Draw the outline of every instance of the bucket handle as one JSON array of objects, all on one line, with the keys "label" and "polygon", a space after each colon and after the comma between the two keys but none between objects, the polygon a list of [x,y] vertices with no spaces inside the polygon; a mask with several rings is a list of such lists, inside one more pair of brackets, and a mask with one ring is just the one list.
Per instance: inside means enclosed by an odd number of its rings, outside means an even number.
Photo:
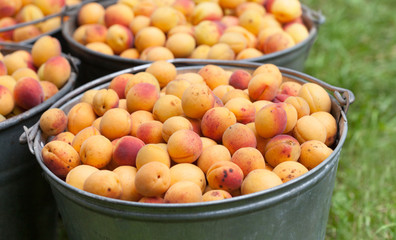
[{"label": "bucket handle", "polygon": [[303,7],[304,15],[305,15],[310,19],[311,19],[314,24],[318,27],[323,24],[326,20],[325,16],[322,14],[321,10],[313,10],[307,7]]}]

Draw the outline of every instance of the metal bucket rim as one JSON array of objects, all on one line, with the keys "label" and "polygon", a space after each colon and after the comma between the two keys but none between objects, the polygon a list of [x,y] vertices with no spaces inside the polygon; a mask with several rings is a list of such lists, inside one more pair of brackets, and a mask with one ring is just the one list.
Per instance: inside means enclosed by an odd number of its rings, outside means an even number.
[{"label": "metal bucket rim", "polygon": [[[340,109],[341,118],[340,119],[344,124],[344,128],[338,142],[331,155],[316,167],[300,177],[275,187],[258,192],[245,195],[238,196],[228,199],[217,201],[198,203],[168,204],[142,203],[108,198],[96,195],[76,188],[70,185],[52,173],[44,164],[42,160],[41,151],[42,146],[40,145],[41,141],[41,132],[38,133],[35,138],[34,145],[36,159],[48,177],[52,180],[71,191],[75,192],[87,198],[94,199],[107,203],[112,204],[145,208],[171,208],[207,206],[231,203],[259,197],[264,197],[290,187],[294,189],[296,185],[308,178],[314,178],[316,175],[325,174],[323,170],[330,163],[335,160],[336,157],[340,152],[346,138],[347,132],[347,122],[346,113],[341,109],[340,104],[333,100]],[[259,63],[242,63],[245,65],[249,65],[253,67],[263,65]],[[286,71],[290,71],[290,69],[282,67],[279,68],[283,75]],[[138,71],[151,64],[147,64],[137,67]],[[183,68],[193,68],[198,66],[187,66],[183,67],[179,67],[178,69]],[[299,72],[291,69],[291,73],[299,73]],[[311,181],[309,185],[315,184],[319,179],[315,182]],[[107,83],[103,83],[99,87],[109,84]],[[315,80],[312,76],[310,80]],[[125,72],[125,70],[121,70],[120,72]],[[341,122],[337,123],[341,125]]]},{"label": "metal bucket rim", "polygon": [[[77,15],[73,14],[70,19],[62,24],[61,29],[62,35],[68,44],[72,46],[77,48],[80,52],[86,53],[93,57],[100,58],[110,61],[113,61],[126,64],[137,65],[149,63],[153,61],[149,61],[137,59],[129,59],[114,55],[109,55],[98,52],[87,48],[82,44],[76,41],[72,36],[72,32],[67,31],[70,27],[73,31],[77,28],[76,23],[76,19]],[[313,11],[307,6],[302,3],[303,15],[303,19],[306,26],[310,26],[309,32],[309,36],[307,38],[291,47],[283,50],[267,54],[263,54],[262,56],[253,58],[244,59],[239,61],[247,61],[258,62],[266,60],[269,60],[284,56],[302,49],[307,46],[310,47],[316,39],[318,32],[318,27],[313,18],[307,15],[304,15],[304,12]],[[223,60],[226,61],[235,62],[239,60]],[[77,9],[76,14],[79,10],[83,5],[82,5]],[[102,1],[102,5],[109,2],[103,3]],[[71,25],[74,24],[75,26]]]},{"label": "metal bucket rim", "polygon": [[[12,117],[0,123],[0,131],[8,128],[15,125],[27,119],[48,108],[68,92],[72,90],[76,81],[77,77],[77,73],[72,69],[71,74],[69,78],[65,84],[55,95],[38,105],[28,110],[27,110],[20,114]],[[8,44],[0,43],[1,48],[0,50],[10,50],[14,51],[19,50],[24,50],[31,51],[31,46],[12,44]],[[66,57],[66,55],[62,53],[62,56]]]}]

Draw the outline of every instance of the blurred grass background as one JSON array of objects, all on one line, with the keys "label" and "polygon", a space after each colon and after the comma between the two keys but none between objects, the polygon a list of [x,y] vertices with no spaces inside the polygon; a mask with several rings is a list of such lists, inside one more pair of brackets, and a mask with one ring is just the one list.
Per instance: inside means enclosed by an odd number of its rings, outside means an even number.
[{"label": "blurred grass background", "polygon": [[337,0],[330,1],[322,0],[300,0],[312,10],[320,10],[326,18],[325,22],[320,28],[317,40],[313,46],[306,64],[305,72],[333,85],[349,89],[354,92],[356,100],[350,107],[347,115],[349,131],[347,139],[343,147],[338,168],[327,230],[326,239],[379,239],[396,239],[396,129],[396,95],[394,91],[396,84],[396,5],[394,0],[351,0],[347,1]]}]

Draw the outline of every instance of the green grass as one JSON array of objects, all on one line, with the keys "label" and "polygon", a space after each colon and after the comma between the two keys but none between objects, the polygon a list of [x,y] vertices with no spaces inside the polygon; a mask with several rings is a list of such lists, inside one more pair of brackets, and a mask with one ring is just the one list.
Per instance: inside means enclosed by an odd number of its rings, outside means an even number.
[{"label": "green grass", "polygon": [[396,24],[396,6],[392,0],[371,1],[355,0],[347,1],[303,0],[304,4],[315,10],[321,10],[326,19],[325,23],[320,26],[318,38],[311,50],[310,56],[306,63],[305,72],[333,85],[349,89],[354,92],[356,99],[348,111],[348,136],[342,150],[332,202],[327,230],[326,239],[396,239],[396,233],[396,176],[394,172],[396,168],[396,107],[396,96],[394,92],[396,77],[396,32],[393,28]]}]

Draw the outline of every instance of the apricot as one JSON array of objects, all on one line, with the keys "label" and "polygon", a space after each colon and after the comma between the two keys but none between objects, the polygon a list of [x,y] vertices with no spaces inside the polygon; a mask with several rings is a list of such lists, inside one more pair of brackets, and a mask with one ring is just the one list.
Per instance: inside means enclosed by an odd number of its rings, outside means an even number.
[{"label": "apricot", "polygon": [[233,86],[229,85],[220,85],[218,86],[212,90],[213,94],[218,97],[218,98],[222,100],[222,99],[226,93],[230,91],[236,89]]},{"label": "apricot", "polygon": [[330,147],[335,142],[337,135],[337,129],[338,131],[337,123],[334,117],[334,116],[327,112],[321,111],[313,113],[310,115],[316,118],[325,126],[326,130],[326,137],[325,144]]},{"label": "apricot", "polygon": [[263,16],[265,15],[266,11],[266,10],[263,5],[255,1],[250,1],[248,2],[244,1],[237,5],[235,9],[236,16],[241,16],[242,14],[243,13],[248,10],[254,10],[258,12]]},{"label": "apricot", "polygon": [[176,116],[181,116],[183,113],[182,100],[179,98],[173,95],[162,95],[156,102],[153,107],[152,111],[154,119],[161,121],[159,122],[164,122],[171,117]]},{"label": "apricot", "polygon": [[65,1],[61,0],[57,0],[53,1],[49,0],[32,0],[32,3],[40,8],[44,15],[47,16],[51,14],[59,13],[65,5]]},{"label": "apricot", "polygon": [[159,204],[165,203],[165,201],[163,197],[157,196],[153,196],[155,197],[143,197],[137,202],[146,203],[152,203],[150,204],[154,203]]},{"label": "apricot", "polygon": [[201,139],[203,147],[203,151],[207,148],[214,145],[217,145],[217,142],[212,139],[207,137],[202,137],[201,135]]},{"label": "apricot", "polygon": [[317,140],[310,140],[301,144],[301,155],[299,161],[302,164],[309,170],[313,169],[315,167],[325,160],[326,159],[332,154],[333,150],[327,146],[322,142]]},{"label": "apricot", "polygon": [[148,83],[139,83],[135,85],[128,91],[128,92],[126,96],[127,103],[127,107],[129,112],[133,112],[139,110],[153,111],[152,110],[154,106],[154,105],[159,98],[160,96],[157,87],[152,84]]},{"label": "apricot", "polygon": [[81,162],[84,164],[90,165],[100,169],[106,166],[111,160],[112,155],[113,147],[112,143],[105,137],[101,135],[93,135],[86,139],[81,146],[79,156],[80,154]]},{"label": "apricot", "polygon": [[167,191],[170,186],[171,180],[170,171],[169,167],[164,164],[160,162],[152,161],[154,162],[149,162],[143,165],[137,172],[135,178],[135,184],[137,192],[144,196],[150,197],[159,196]]},{"label": "apricot", "polygon": [[83,186],[83,190],[91,193],[105,197],[113,198],[118,199],[122,196],[122,186],[119,178],[117,174],[111,171],[107,170],[100,170],[91,174],[85,181]]},{"label": "apricot", "polygon": [[77,14],[77,21],[78,25],[90,24],[97,23],[103,18],[105,11],[105,9],[100,3],[96,2],[90,2],[88,3],[87,3],[82,6]]},{"label": "apricot", "polygon": [[157,4],[153,1],[150,0],[146,1],[141,1],[135,4],[132,8],[136,16],[141,15],[147,16],[149,17],[154,11],[157,7]]},{"label": "apricot", "polygon": [[130,78],[128,76],[132,75],[130,74],[121,74],[115,77],[111,80],[108,88],[111,89],[113,89],[117,94],[119,98],[120,99],[124,99],[126,98],[125,89],[127,83]]},{"label": "apricot", "polygon": [[269,170],[265,169],[258,169],[251,171],[245,178],[241,186],[241,194],[244,195],[248,194],[262,191],[271,188],[275,187],[283,183],[279,176],[277,175],[273,172]]},{"label": "apricot", "polygon": [[9,115],[7,114],[11,113],[14,108],[15,104],[14,98],[12,94],[5,86],[1,85],[0,86],[0,114],[4,116]]},{"label": "apricot", "polygon": [[288,34],[282,30],[283,31],[278,31],[269,35],[262,43],[259,47],[259,49],[263,51],[264,53],[268,54],[284,50],[294,46],[296,44],[295,43],[292,37]]},{"label": "apricot", "polygon": [[298,120],[292,134],[299,142],[301,144],[306,141],[313,140],[317,140],[323,142],[324,144],[327,138],[327,132],[326,128],[322,123],[321,121],[314,117],[309,115],[310,116],[305,116],[299,119]]},{"label": "apricot", "polygon": [[[33,44],[31,51],[31,55],[33,62],[34,66],[39,67],[48,60],[53,57],[61,55],[62,49],[61,45],[58,39],[49,35],[45,35],[41,37]],[[42,50],[45,49],[45,51]]]},{"label": "apricot", "polygon": [[140,149],[145,145],[143,141],[136,137],[130,136],[124,136],[119,139],[115,144],[113,148],[112,159],[113,162],[118,166],[122,166],[124,165],[136,167],[136,161],[137,155]]},{"label": "apricot", "polygon": [[172,134],[168,140],[168,152],[172,160],[178,163],[192,163],[197,160],[202,152],[202,142],[199,135],[193,131],[187,129],[179,130]]},{"label": "apricot", "polygon": [[223,16],[223,11],[217,2],[208,2],[204,1],[197,4],[196,5],[191,14],[190,21],[193,25],[196,25],[203,21],[208,20],[213,20],[211,21],[220,20]]},{"label": "apricot", "polygon": [[256,169],[264,169],[266,164],[263,156],[259,150],[255,148],[251,147],[244,147],[246,148],[241,148],[236,151],[231,157],[231,161],[239,166],[243,172],[244,176],[246,176],[252,171]]},{"label": "apricot", "polygon": [[65,57],[61,56],[56,56],[49,59],[42,65],[43,69],[43,74],[42,76],[43,80],[49,81],[53,83],[60,89],[67,82],[70,77],[71,73],[71,67],[69,62]]},{"label": "apricot", "polygon": [[137,32],[134,43],[136,48],[140,53],[144,50],[150,47],[157,46],[164,46],[166,40],[166,36],[164,32],[158,28],[153,26],[149,26],[143,28]]},{"label": "apricot", "polygon": [[305,166],[298,162],[291,161],[287,161],[279,164],[273,169],[273,172],[277,174],[281,179],[283,183],[287,182],[300,176],[308,172],[308,170]]},{"label": "apricot", "polygon": [[179,11],[185,15],[187,17],[189,17],[192,13],[196,4],[195,5],[195,1],[191,0],[174,0],[172,4],[171,5],[173,8]]},{"label": "apricot", "polygon": [[243,90],[239,89],[231,89],[225,93],[221,99],[221,101],[225,104],[227,104],[228,101],[234,98],[243,98],[247,100],[250,100],[250,98],[247,92]]},{"label": "apricot", "polygon": [[232,198],[232,195],[226,191],[224,190],[218,189],[216,190],[210,190],[204,193],[202,197],[202,201],[204,202],[211,201],[223,200],[224,199]]},{"label": "apricot", "polygon": [[270,138],[275,136],[284,132],[287,124],[287,116],[286,112],[282,106],[278,103],[274,103],[266,105],[259,110],[256,114],[255,121],[255,127],[258,135],[264,138]]},{"label": "apricot", "polygon": [[237,122],[239,122],[245,124],[252,122],[256,121],[255,120],[256,109],[251,101],[244,98],[243,98],[237,97],[239,98],[233,98],[228,101],[227,102],[227,103],[223,106],[227,108],[232,112],[233,112],[236,118]]},{"label": "apricot", "polygon": [[[39,80],[39,78],[37,72],[32,69],[28,67],[23,67],[14,71],[11,76],[15,81],[17,81],[24,77],[29,77],[33,78],[37,80]],[[3,79],[5,77],[4,75]]]},{"label": "apricot", "polygon": [[304,116],[309,115],[310,115],[310,109],[309,105],[305,99],[301,97],[295,96],[290,96],[283,102],[293,105],[297,112],[297,118],[299,119]]},{"label": "apricot", "polygon": [[113,24],[107,29],[105,42],[110,46],[114,53],[119,55],[122,52],[132,47],[134,37],[133,36],[132,32],[126,27],[122,25],[118,24]]},{"label": "apricot", "polygon": [[235,58],[237,60],[242,60],[252,58],[257,58],[262,56],[264,54],[261,51],[255,48],[245,48],[238,53]]},{"label": "apricot", "polygon": [[175,58],[172,52],[167,48],[163,46],[155,46],[147,48],[141,52],[140,59],[146,61],[151,61],[168,60],[173,59]]},{"label": "apricot", "polygon": [[216,65],[210,64],[203,66],[198,72],[198,73],[209,87],[212,90],[221,85],[225,85],[228,84],[228,79],[226,73],[223,68]]},{"label": "apricot", "polygon": [[293,137],[289,135],[285,135],[281,134],[274,137],[266,144],[265,150],[265,154],[264,156],[267,163],[274,167],[275,167],[282,162],[289,161],[296,161],[299,159],[301,152],[301,148],[299,142]]},{"label": "apricot", "polygon": [[79,131],[87,127],[92,125],[93,121],[96,119],[96,115],[94,111],[92,105],[88,104],[90,103],[81,102],[73,106],[70,110],[67,115],[68,117],[68,123],[67,127],[70,132],[76,135]]},{"label": "apricot", "polygon": [[197,45],[206,45],[210,47],[219,42],[219,40],[222,35],[224,31],[222,26],[217,22],[208,20],[204,20],[198,24],[194,27],[194,35],[196,42]]},{"label": "apricot", "polygon": [[185,33],[176,33],[169,37],[168,38],[165,44],[165,45],[173,54],[175,58],[186,58],[191,55],[196,46],[196,43],[194,37],[189,34]]},{"label": "apricot", "polygon": [[299,92],[298,96],[304,98],[307,102],[309,105],[311,114],[315,112],[320,111],[330,112],[331,108],[331,100],[329,96],[329,95],[324,88],[319,85],[315,83],[304,83],[301,88]]},{"label": "apricot", "polygon": [[118,107],[119,99],[118,95],[114,90],[110,89],[101,89],[94,95],[92,106],[95,113],[99,116],[103,116],[105,112],[113,108],[117,108]]},{"label": "apricot", "polygon": [[230,161],[219,161],[214,163],[210,167],[207,172],[207,177],[208,185],[213,189],[220,189],[225,191],[230,192],[234,191],[240,188],[244,178],[243,170],[236,164]]},{"label": "apricot", "polygon": [[44,93],[42,88],[40,84],[36,79],[29,77],[24,77],[17,82],[14,88],[14,94],[15,104],[26,110],[30,109],[40,104],[44,101]]},{"label": "apricot", "polygon": [[231,26],[226,29],[225,32],[234,32],[242,34],[246,39],[247,41],[247,48],[255,48],[257,44],[257,39],[255,35],[243,27],[241,26]]},{"label": "apricot", "polygon": [[156,61],[151,64],[145,71],[152,74],[158,81],[161,88],[165,87],[170,82],[176,77],[177,73],[177,71],[175,65],[167,61],[162,60],[160,61]]},{"label": "apricot", "polygon": [[112,108],[105,112],[101,119],[99,127],[100,133],[106,137],[110,140],[113,140],[130,134],[132,125],[132,120],[131,122],[130,114],[125,109],[117,108]]},{"label": "apricot", "polygon": [[93,103],[93,99],[95,95],[99,90],[97,89],[90,89],[86,91],[85,91],[82,96],[80,100],[80,102],[90,103],[88,104],[92,105]]},{"label": "apricot", "polygon": [[50,141],[56,141],[56,140],[65,142],[69,144],[70,145],[72,145],[72,143],[74,139],[75,135],[68,131],[64,131],[66,132],[62,132],[54,136],[54,138]]},{"label": "apricot", "polygon": [[224,43],[216,43],[209,50],[207,58],[209,59],[224,60],[234,60],[235,56],[235,54],[233,50],[228,44]]},{"label": "apricot", "polygon": [[151,23],[151,25],[158,28],[164,32],[165,33],[166,33],[172,28],[179,24],[180,20],[180,16],[177,10],[169,6],[162,6],[164,7],[159,7],[154,10],[150,17]]},{"label": "apricot", "polygon": [[225,147],[230,151],[231,155],[235,153],[238,149],[245,147],[254,147],[254,149],[257,145],[257,141],[253,131],[247,126],[243,124],[239,123],[235,123],[227,128],[224,132],[222,138],[222,142]]},{"label": "apricot", "polygon": [[183,111],[186,116],[193,118],[200,118],[204,115],[206,111],[213,107],[215,103],[215,98],[209,87],[205,85],[201,84],[193,84],[187,88],[184,92],[181,101]]},{"label": "apricot", "polygon": [[165,194],[164,199],[166,203],[186,203],[201,202],[202,200],[202,192],[200,188],[194,183],[190,181],[178,181],[169,187],[169,188]]},{"label": "apricot", "polygon": [[[17,22],[13,17],[9,16],[10,17],[0,17],[0,27],[3,28],[7,27],[11,27],[17,24]],[[12,41],[13,33],[14,29],[10,29],[12,30],[0,32],[0,38],[4,40],[5,41]]]},{"label": "apricot", "polygon": [[134,201],[138,201],[143,197],[137,192],[135,184],[135,178],[137,171],[138,170],[134,167],[130,166],[120,166],[113,170],[113,172],[117,174],[121,184],[122,188],[122,193],[120,198],[121,200]]},{"label": "apricot", "polygon": [[132,21],[129,25],[129,29],[132,31],[133,35],[136,35],[138,31],[146,27],[150,26],[150,18],[146,16],[142,15],[138,15],[137,17],[136,15]]},{"label": "apricot", "polygon": [[81,164],[79,155],[72,146],[62,141],[50,141],[43,147],[41,152],[43,160],[43,163],[47,166],[49,170],[57,176],[61,178],[65,178],[70,171],[75,167]]},{"label": "apricot", "polygon": [[83,190],[84,183],[87,178],[93,173],[97,171],[100,171],[97,168],[87,165],[82,164],[84,165],[79,165],[73,168],[67,175],[65,181],[72,186],[77,188]]},{"label": "apricot", "polygon": [[146,111],[142,110],[139,110],[132,113],[131,114],[131,126],[132,124],[131,130],[131,134],[132,136],[136,136],[137,129],[139,126],[141,124],[145,122],[154,120],[154,118],[151,112]]},{"label": "apricot", "polygon": [[95,52],[98,52],[107,55],[114,55],[114,52],[111,47],[107,44],[102,42],[91,42],[93,43],[88,43],[85,47]]},{"label": "apricot", "polygon": [[194,30],[192,26],[188,24],[184,24],[182,25],[178,25],[172,28],[168,31],[167,36],[168,38],[177,33],[184,33],[189,35],[193,37],[194,37]]},{"label": "apricot", "polygon": [[187,72],[185,73],[181,73],[176,76],[175,80],[185,80],[192,84],[196,83],[205,84],[204,78],[199,73],[191,72]]},{"label": "apricot", "polygon": [[75,135],[71,144],[75,150],[79,153],[82,145],[85,140],[90,137],[96,135],[100,135],[100,133],[98,129],[92,126],[89,126],[81,130],[76,134]]},{"label": "apricot", "polygon": [[160,143],[165,142],[163,138],[162,137],[162,122],[155,120],[154,121],[150,121],[140,124],[138,128],[137,129],[136,136],[140,139],[146,144],[153,143]]},{"label": "apricot", "polygon": [[57,108],[52,108],[47,110],[40,116],[39,123],[40,128],[45,135],[50,136],[54,136],[64,131],[67,127],[67,119],[68,121],[66,114],[61,109]]},{"label": "apricot", "polygon": [[253,104],[256,110],[257,113],[262,107],[263,107],[269,104],[272,104],[273,102],[266,100],[257,100],[259,101],[254,101]]},{"label": "apricot", "polygon": [[186,129],[193,130],[193,127],[191,123],[187,118],[180,116],[173,116],[164,121],[163,125],[162,126],[162,130],[161,135],[162,133],[162,138],[167,142],[170,136],[175,132],[182,129]]},{"label": "apricot", "polygon": [[149,83],[155,86],[156,86],[157,90],[160,91],[160,87],[158,81],[154,75],[148,72],[139,72],[135,74],[125,73],[127,74],[121,74],[121,76],[129,79],[125,87],[125,96],[127,95],[129,90],[135,85],[139,83]]},{"label": "apricot", "polygon": [[297,111],[294,107],[294,106],[288,103],[283,102],[279,102],[281,103],[277,103],[285,110],[286,116],[286,126],[283,132],[284,133],[288,133],[292,131],[296,124],[298,119]]},{"label": "apricot", "polygon": [[279,88],[279,93],[284,94],[286,94],[290,96],[298,96],[298,94],[300,90],[302,85],[299,83],[291,81],[285,81],[284,83],[283,81]]},{"label": "apricot", "polygon": [[248,88],[248,86],[249,82],[252,77],[250,73],[242,69],[236,69],[231,75],[229,81],[229,85],[233,86],[235,89],[239,89],[243,90]]},{"label": "apricot", "polygon": [[118,24],[123,26],[128,27],[129,23],[133,20],[134,16],[134,12],[127,5],[119,3],[117,3],[109,6],[105,9],[104,16],[104,22],[105,26],[109,28],[113,25]]},{"label": "apricot", "polygon": [[188,163],[182,163],[174,165],[170,168],[171,182],[171,186],[178,182],[183,181],[190,181],[196,184],[201,190],[203,192],[206,186],[206,180],[204,172],[199,167],[194,164]]},{"label": "apricot", "polygon": [[225,107],[214,107],[205,112],[202,118],[201,125],[201,130],[203,135],[212,139],[216,141],[221,141],[224,131],[230,126],[236,123],[237,120],[234,113]]},{"label": "apricot", "polygon": [[144,165],[149,162],[156,161],[156,162],[160,162],[164,164],[168,167],[170,167],[170,158],[166,148],[163,148],[161,145],[157,144],[147,144],[143,146],[142,146],[138,152],[137,151],[136,160],[136,168],[139,169]]},{"label": "apricot", "polygon": [[251,10],[247,10],[243,11],[239,17],[239,25],[243,27],[256,36],[257,36],[261,28],[261,27],[263,20],[263,14],[256,10],[255,10],[249,9]]},{"label": "apricot", "polygon": [[189,58],[196,59],[207,59],[208,57],[208,53],[210,49],[210,46],[205,44],[200,44],[202,45],[198,45],[193,51],[189,57]]},{"label": "apricot", "polygon": [[13,41],[17,42],[21,42],[27,40],[32,39],[39,36],[41,33],[40,29],[37,26],[33,25],[27,25],[27,26],[16,28],[13,33]]},{"label": "apricot", "polygon": [[123,58],[134,59],[139,59],[140,55],[138,51],[136,51],[138,50],[134,48],[131,48],[127,49],[123,51],[118,55]]},{"label": "apricot", "polygon": [[267,10],[274,15],[274,16],[278,21],[282,23],[286,23],[291,21],[294,20],[302,15],[302,11],[301,4],[299,0],[272,0],[274,1],[269,1],[269,4],[267,4]]},{"label": "apricot", "polygon": [[278,91],[280,84],[280,82],[278,78],[273,74],[260,73],[260,74],[253,75],[253,76],[249,82],[248,86],[248,90],[250,98],[254,100],[266,100],[270,101],[274,99]]}]

